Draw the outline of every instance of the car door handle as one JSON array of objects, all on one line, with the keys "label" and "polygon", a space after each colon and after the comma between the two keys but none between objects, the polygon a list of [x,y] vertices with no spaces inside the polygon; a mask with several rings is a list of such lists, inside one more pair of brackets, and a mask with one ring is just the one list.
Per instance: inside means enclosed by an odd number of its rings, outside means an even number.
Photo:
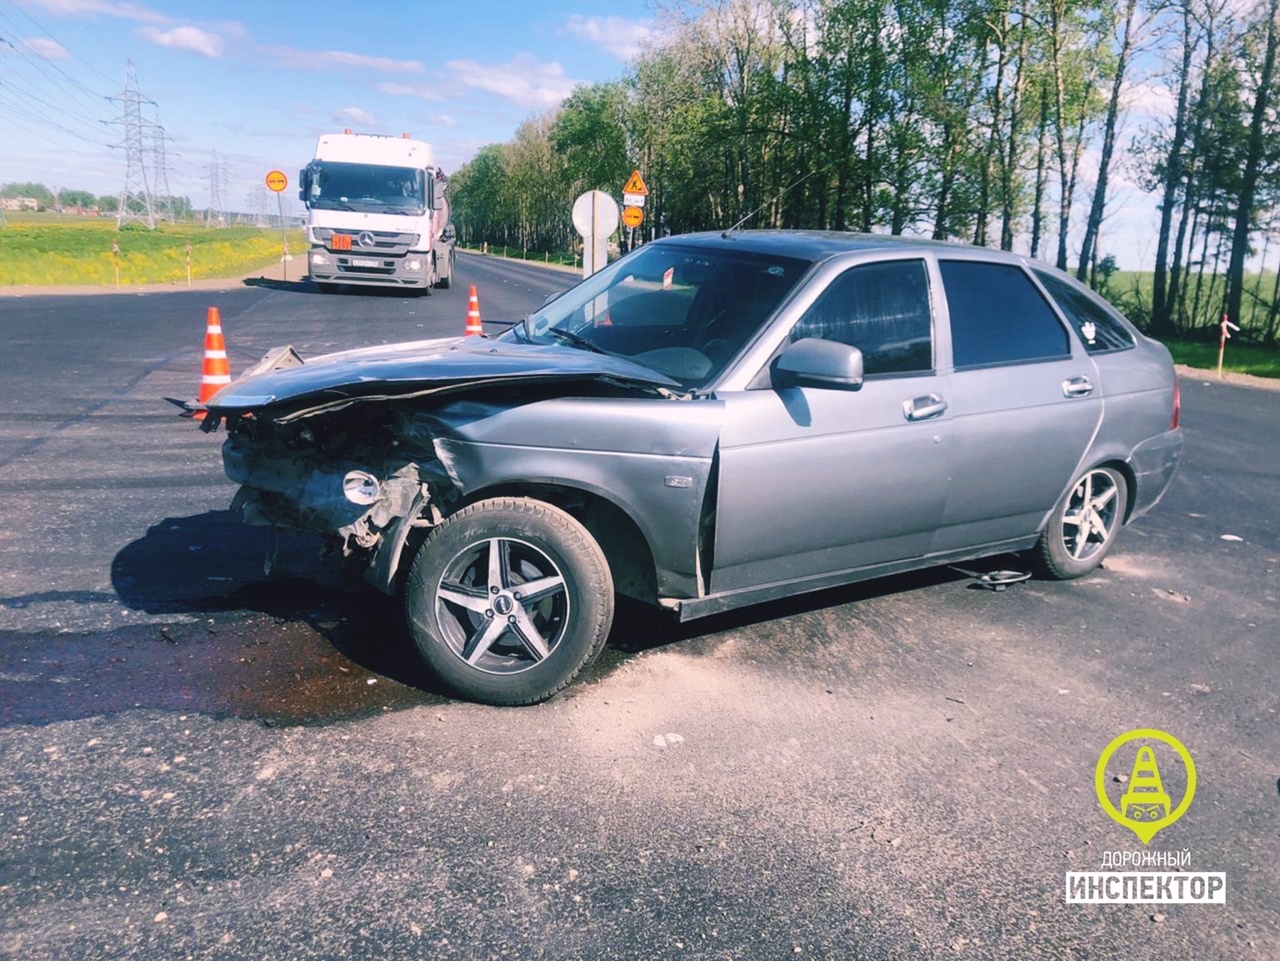
[{"label": "car door handle", "polygon": [[1075,376],[1064,381],[1062,386],[1064,395],[1068,398],[1089,395],[1093,390],[1093,385],[1087,376]]},{"label": "car door handle", "polygon": [[939,396],[935,394],[930,394],[917,397],[904,401],[902,406],[906,419],[913,421],[923,420],[935,417],[943,413],[947,408],[947,403]]}]

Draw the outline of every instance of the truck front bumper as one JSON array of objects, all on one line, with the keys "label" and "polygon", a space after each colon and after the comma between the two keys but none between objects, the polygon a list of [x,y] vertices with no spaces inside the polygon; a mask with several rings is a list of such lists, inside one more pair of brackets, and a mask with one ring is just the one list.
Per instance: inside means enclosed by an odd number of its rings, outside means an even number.
[{"label": "truck front bumper", "polygon": [[426,288],[433,282],[430,254],[411,251],[403,255],[372,254],[361,251],[332,251],[323,246],[311,246],[308,256],[309,277],[314,282]]}]

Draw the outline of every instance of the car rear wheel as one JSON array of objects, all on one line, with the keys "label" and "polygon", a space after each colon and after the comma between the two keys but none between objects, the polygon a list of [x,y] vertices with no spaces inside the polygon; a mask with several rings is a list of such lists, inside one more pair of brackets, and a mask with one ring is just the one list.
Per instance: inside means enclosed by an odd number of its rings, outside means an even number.
[{"label": "car rear wheel", "polygon": [[524,705],[544,700],[564,689],[603,648],[612,623],[614,604],[612,577],[604,555],[587,530],[569,514],[548,504],[525,497],[483,500],[452,515],[433,529],[418,551],[408,576],[405,601],[409,631],[428,666],[457,694],[479,702],[498,705]]},{"label": "car rear wheel", "polygon": [[1033,557],[1039,574],[1050,579],[1069,579],[1082,576],[1097,568],[1111,548],[1122,524],[1127,502],[1127,485],[1124,475],[1111,467],[1096,467],[1083,474],[1064,495],[1055,510],[1035,549]]}]

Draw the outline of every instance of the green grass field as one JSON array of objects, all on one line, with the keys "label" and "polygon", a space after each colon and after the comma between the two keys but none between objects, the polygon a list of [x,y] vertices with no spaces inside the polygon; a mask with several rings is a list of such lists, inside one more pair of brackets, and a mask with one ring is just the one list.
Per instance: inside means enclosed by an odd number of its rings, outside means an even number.
[{"label": "green grass field", "polygon": [[[1257,345],[1239,344],[1234,341],[1228,341],[1222,370],[1237,373],[1242,373],[1271,378],[1280,378],[1280,350],[1268,349]],[[1216,370],[1218,361],[1218,344],[1201,341],[1187,341],[1171,340],[1164,342],[1174,357],[1175,362],[1202,369]]]},{"label": "green grass field", "polygon": [[[191,274],[192,280],[240,276],[280,260],[283,239],[279,230],[245,227],[213,229],[194,224],[162,224],[152,231],[138,224],[128,224],[118,232],[114,219],[40,214],[7,213],[4,225],[0,227],[0,286],[31,285],[115,286],[117,259],[113,254],[112,241],[119,244],[118,266],[120,286],[187,282],[187,242],[191,247]],[[303,230],[290,230],[287,236],[291,253],[300,254],[306,250]]]}]

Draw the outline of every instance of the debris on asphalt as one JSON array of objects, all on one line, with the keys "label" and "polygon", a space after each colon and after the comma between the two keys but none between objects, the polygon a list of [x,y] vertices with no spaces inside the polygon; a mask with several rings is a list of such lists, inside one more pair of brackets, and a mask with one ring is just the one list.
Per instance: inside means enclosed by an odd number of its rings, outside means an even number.
[{"label": "debris on asphalt", "polygon": [[1232,534],[1224,534],[1220,536],[1220,540],[1231,542],[1243,542],[1245,538]]}]

